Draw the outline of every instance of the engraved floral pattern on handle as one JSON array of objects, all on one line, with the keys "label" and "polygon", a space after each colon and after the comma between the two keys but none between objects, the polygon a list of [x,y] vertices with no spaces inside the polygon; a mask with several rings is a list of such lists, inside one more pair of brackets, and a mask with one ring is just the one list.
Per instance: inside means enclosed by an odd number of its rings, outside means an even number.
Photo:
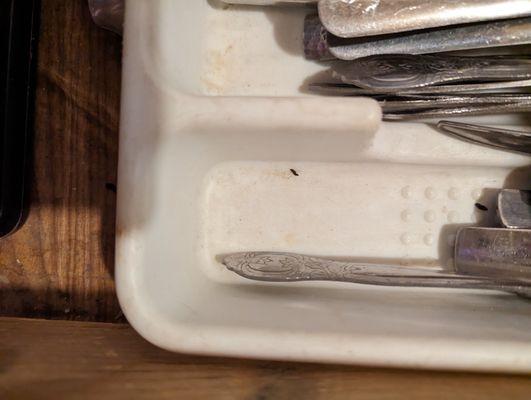
[{"label": "engraved floral pattern on handle", "polygon": [[480,57],[471,58],[442,55],[414,55],[376,55],[357,59],[350,62],[339,62],[333,65],[332,71],[335,77],[348,84],[353,84],[365,89],[380,90],[402,90],[452,82],[464,81],[472,79],[496,79],[503,80],[531,78],[531,64],[527,61],[498,59],[494,58]]},{"label": "engraved floral pattern on handle", "polygon": [[224,264],[231,270],[245,277],[251,277],[254,279],[268,281],[289,281],[312,280],[341,280],[341,275],[334,265],[334,262],[324,262],[320,259],[297,254],[270,252],[272,253],[239,253],[228,256],[224,259]]},{"label": "engraved floral pattern on handle", "polygon": [[354,283],[387,286],[416,287],[486,289],[502,290],[518,293],[527,296],[531,296],[531,288],[523,287],[521,282],[510,281],[496,282],[482,276],[468,276],[445,272],[439,269],[416,267],[407,267],[388,265],[351,263],[298,254],[277,252],[249,252],[231,254],[223,258],[223,264],[230,270],[245,278],[259,281],[276,282],[321,281],[349,282]]},{"label": "engraved floral pattern on handle", "polygon": [[[416,267],[408,267],[388,265],[351,263],[291,253],[275,252],[251,252],[247,253],[236,253],[225,257],[223,262],[228,269],[244,277],[257,280],[270,281],[296,281],[319,280],[368,283],[373,282],[383,284],[394,279],[402,285],[410,281],[417,285],[430,279],[440,280],[445,279],[455,279],[457,275],[445,273],[439,269]],[[467,276],[464,280],[471,280]]]}]

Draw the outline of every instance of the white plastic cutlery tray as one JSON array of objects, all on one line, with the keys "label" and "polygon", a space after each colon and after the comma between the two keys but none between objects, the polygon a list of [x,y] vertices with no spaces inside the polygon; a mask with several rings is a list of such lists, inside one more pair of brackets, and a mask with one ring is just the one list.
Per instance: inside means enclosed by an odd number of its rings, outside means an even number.
[{"label": "white plastic cutlery tray", "polygon": [[[481,147],[445,136],[426,124],[382,123],[380,106],[370,99],[322,97],[307,94],[304,85],[326,67],[304,59],[301,48],[303,19],[308,10],[305,6],[279,7],[228,6],[212,0],[128,0],[126,7],[122,111],[119,175],[116,277],[119,299],[129,322],[149,341],[169,350],[198,354],[390,366],[495,371],[531,372],[531,302],[510,294],[493,291],[393,288],[336,283],[269,284],[244,280],[224,268],[218,256],[236,251],[286,251],[319,256],[351,258],[358,261],[441,267],[451,266],[453,241],[458,227],[485,223],[485,213],[473,206],[477,201],[490,209],[499,188],[531,188],[531,163],[528,157]],[[491,123],[529,124],[529,118],[514,119],[492,118]]]}]

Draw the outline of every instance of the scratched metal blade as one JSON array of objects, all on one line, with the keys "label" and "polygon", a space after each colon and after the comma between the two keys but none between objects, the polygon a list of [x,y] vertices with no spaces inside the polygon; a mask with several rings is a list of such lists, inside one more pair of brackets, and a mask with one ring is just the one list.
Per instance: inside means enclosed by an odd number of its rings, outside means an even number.
[{"label": "scratched metal blade", "polygon": [[[388,54],[425,54],[506,46],[521,45],[531,43],[531,17],[518,19],[481,23],[465,26],[441,28],[435,30],[397,34],[390,37],[376,38],[372,37],[364,39],[344,40],[337,43],[331,42],[328,46],[328,52],[339,59],[346,60],[352,60],[373,55]],[[321,48],[326,47],[321,42]],[[315,26],[314,30],[319,29]]]},{"label": "scratched metal blade", "polygon": [[518,131],[499,128],[459,122],[453,121],[439,121],[436,127],[440,130],[455,137],[466,140],[470,142],[498,149],[507,150],[523,153],[531,154],[531,132]]},{"label": "scratched metal blade", "polygon": [[[498,213],[501,223],[506,227],[512,229],[531,229],[531,190],[517,190],[503,189],[498,196]],[[529,147],[531,151],[531,132],[529,135],[530,138]]]},{"label": "scratched metal blade", "polygon": [[508,60],[484,57],[459,57],[443,55],[404,55],[380,55],[361,58],[348,62],[342,61],[334,63],[332,67],[333,76],[339,79],[344,83],[352,84],[362,88],[378,91],[397,91],[428,86],[469,81],[510,81],[531,79],[531,62],[522,60]]},{"label": "scratched metal blade", "polygon": [[486,289],[501,290],[527,295],[531,294],[531,288],[522,287],[522,283],[509,280],[500,280],[495,283],[480,276],[465,276],[441,272],[430,268],[415,268],[386,265],[376,265],[344,262],[315,257],[311,257],[299,254],[274,252],[249,252],[247,253],[236,253],[224,257],[223,263],[228,269],[245,278],[254,280],[272,282],[323,281],[349,282],[353,283],[386,286],[417,287],[452,288]]},{"label": "scratched metal blade", "polygon": [[438,0],[434,1],[418,0],[358,0],[354,1],[336,0],[320,0],[318,6],[320,18],[328,31],[337,36],[347,38],[379,35],[437,27],[493,20],[522,17],[531,15],[531,0]]}]

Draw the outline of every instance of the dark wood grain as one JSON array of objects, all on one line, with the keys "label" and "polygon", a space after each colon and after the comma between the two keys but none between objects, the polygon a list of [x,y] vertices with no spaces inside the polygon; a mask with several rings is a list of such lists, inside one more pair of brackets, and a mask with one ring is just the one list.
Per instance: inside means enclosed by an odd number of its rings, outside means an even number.
[{"label": "dark wood grain", "polygon": [[526,376],[493,376],[481,374],[443,373],[375,369],[328,365],[303,364],[196,357],[173,354],[156,348],[143,340],[127,325],[76,322],[25,320],[0,317],[0,398],[5,399],[172,399],[239,399],[274,400],[319,399],[327,400],[342,399],[466,399],[470,400],[509,399],[528,399],[531,392],[531,379]]},{"label": "dark wood grain", "polygon": [[42,0],[40,39],[39,45],[34,148],[34,159],[30,180],[30,204],[26,222],[20,230],[10,237],[0,241],[0,315],[108,321],[121,319],[120,309],[114,292],[113,279],[115,196],[121,67],[121,37],[98,28],[91,21],[86,0]]}]

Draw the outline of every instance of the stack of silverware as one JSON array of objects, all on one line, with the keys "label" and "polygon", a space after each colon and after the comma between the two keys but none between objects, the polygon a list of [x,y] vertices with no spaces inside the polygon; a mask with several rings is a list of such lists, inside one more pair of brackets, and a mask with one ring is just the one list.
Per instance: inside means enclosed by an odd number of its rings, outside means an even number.
[{"label": "stack of silverware", "polygon": [[[331,65],[328,78],[310,84],[309,89],[315,93],[338,96],[368,96],[378,101],[382,107],[384,119],[393,121],[445,119],[451,117],[522,113],[531,112],[531,46],[531,0],[440,0],[436,1],[416,0],[223,0],[235,4],[272,5],[287,3],[310,5],[317,13],[309,14],[305,19],[303,40],[305,57]],[[440,121],[437,127],[442,131],[458,138],[495,148],[526,153],[531,153],[531,133],[456,122]]]},{"label": "stack of silverware", "polygon": [[531,112],[531,59],[527,45],[531,43],[531,0],[525,0],[240,0],[223,0],[235,4],[272,5],[284,3],[306,4],[316,8],[317,12],[306,17],[304,28],[304,49],[306,57],[313,60],[332,61],[330,81],[311,84],[309,89],[322,94],[354,96],[371,96],[381,103],[385,120],[414,120],[461,116]]},{"label": "stack of silverware", "polygon": [[334,81],[311,84],[310,90],[331,95],[360,95],[374,97],[382,106],[385,120],[431,119],[451,116],[480,115],[531,111],[531,95],[527,90],[531,85],[531,61],[523,45],[531,43],[531,0],[469,0],[465,1],[443,0],[432,2],[421,0],[358,0],[354,1],[334,0],[319,0],[317,14],[307,16],[304,28],[304,49],[307,58],[324,61],[335,60],[331,66]]}]

